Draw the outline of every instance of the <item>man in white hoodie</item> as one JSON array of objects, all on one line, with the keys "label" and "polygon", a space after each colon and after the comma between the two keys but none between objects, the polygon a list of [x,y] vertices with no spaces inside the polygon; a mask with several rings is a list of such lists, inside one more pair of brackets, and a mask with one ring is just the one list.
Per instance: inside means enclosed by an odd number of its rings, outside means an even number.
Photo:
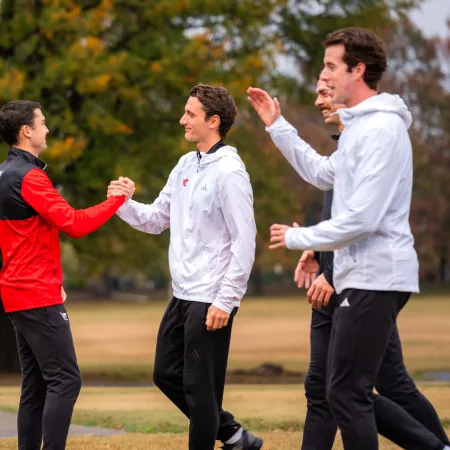
[{"label": "man in white hoodie", "polygon": [[[305,393],[307,400],[307,412],[303,431],[302,450],[332,450],[337,430],[337,425],[326,398],[326,379],[328,351],[337,297],[333,287],[333,252],[315,252],[311,250],[305,250],[298,264],[295,275],[300,287],[312,283],[307,293],[308,301],[313,305],[310,336],[311,356],[308,372],[305,381]],[[379,395],[372,395],[375,417],[378,433],[389,439],[402,448],[409,450],[441,450],[450,443],[437,414],[432,405],[418,389],[408,373],[404,364],[398,328],[394,325],[385,355],[377,377],[376,389]],[[320,110],[326,124],[335,126],[342,134],[343,128],[335,111],[346,105],[333,104],[324,81],[319,78],[316,91],[318,95],[315,104]],[[333,190],[325,191],[322,220],[330,220]],[[338,142],[340,134],[333,134],[332,139]]]},{"label": "man in white hoodie", "polygon": [[410,205],[412,190],[412,149],[407,130],[411,124],[411,115],[400,97],[387,94],[378,95],[377,88],[387,65],[386,56],[382,44],[374,34],[361,28],[348,28],[331,33],[325,41],[324,67],[321,76],[330,90],[334,103],[344,103],[348,107],[337,112],[345,128],[339,140],[338,150],[330,157],[321,156],[299,138],[297,132],[281,115],[278,101],[253,88],[249,89],[250,101],[267,126],[267,130],[279,149],[305,180],[324,190],[334,189],[332,218],[315,226],[297,228],[276,224],[271,227],[271,248],[310,249],[320,251],[334,251],[334,286],[338,296],[330,347],[327,387],[328,400],[341,432],[345,449],[378,450],[378,438],[371,395],[398,313],[408,300],[412,292],[418,292],[418,261],[409,224]]},{"label": "man in white hoodie", "polygon": [[[236,112],[233,97],[222,87],[198,85],[191,90],[180,124],[185,128],[185,140],[197,143],[197,150],[184,155],[172,171],[166,184],[156,200],[150,205],[129,200],[118,210],[118,215],[135,229],[152,234],[158,234],[170,227],[169,267],[171,273],[174,295],[165,312],[158,333],[154,372],[154,382],[190,420],[189,450],[213,450],[216,439],[222,441],[226,450],[259,450],[264,442],[242,428],[228,412],[221,410],[232,324],[246,289],[254,259],[256,231],[253,207],[253,195],[249,177],[236,149],[225,144],[224,140],[235,120]],[[121,179],[110,184],[108,196],[120,190],[127,193],[134,191],[134,185],[129,179]]]}]

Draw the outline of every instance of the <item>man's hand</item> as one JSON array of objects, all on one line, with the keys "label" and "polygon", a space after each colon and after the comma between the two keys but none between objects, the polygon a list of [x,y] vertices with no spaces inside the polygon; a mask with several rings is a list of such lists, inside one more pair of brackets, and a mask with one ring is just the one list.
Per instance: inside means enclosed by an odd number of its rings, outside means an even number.
[{"label": "man's hand", "polygon": [[269,249],[273,250],[279,248],[286,247],[285,238],[286,231],[292,227],[286,226],[288,225],[273,224],[270,228],[270,240],[271,246],[270,244]]},{"label": "man's hand", "polygon": [[133,195],[135,191],[135,183],[131,180],[129,178],[119,177],[119,179],[111,182],[108,188],[107,194],[107,198],[124,195],[126,197],[126,201],[130,199]]},{"label": "man's hand", "polygon": [[311,285],[316,279],[316,274],[318,270],[319,266],[318,262],[315,258],[315,253],[311,250],[307,250],[303,252],[303,253],[298,263],[297,267],[295,271],[294,281],[298,284],[298,288],[302,288],[303,286],[307,289],[309,289]]},{"label": "man's hand", "polygon": [[248,100],[266,126],[272,125],[281,115],[280,105],[277,98],[271,98],[267,92],[263,90],[258,88],[254,88],[250,87],[247,91],[248,95],[249,95]]},{"label": "man's hand", "polygon": [[324,275],[322,273],[313,283],[307,293],[308,302],[315,308],[319,308],[327,306],[329,302],[330,298],[334,291],[334,289],[327,281]]},{"label": "man's hand", "polygon": [[206,326],[208,331],[215,331],[224,327],[227,326],[230,316],[230,314],[212,305],[211,305],[208,310],[206,321]]},{"label": "man's hand", "polygon": [[65,302],[67,297],[67,295],[62,285],[61,287],[61,295],[63,302]]}]

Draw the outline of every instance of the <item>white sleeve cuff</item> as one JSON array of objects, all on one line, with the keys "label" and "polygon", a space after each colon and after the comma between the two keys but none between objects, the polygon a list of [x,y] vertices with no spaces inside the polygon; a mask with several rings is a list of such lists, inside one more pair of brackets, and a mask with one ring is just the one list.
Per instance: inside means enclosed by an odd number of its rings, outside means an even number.
[{"label": "white sleeve cuff", "polygon": [[229,301],[226,305],[225,303],[221,301],[216,299],[212,304],[214,306],[229,314],[231,314],[235,306],[230,306],[229,303]]},{"label": "white sleeve cuff", "polygon": [[286,231],[285,236],[285,240],[286,248],[294,250],[302,250],[304,249],[301,245],[300,247],[298,242],[301,235],[299,231],[303,229],[301,227],[299,228],[291,228]]},{"label": "white sleeve cuff", "polygon": [[268,133],[271,133],[282,127],[282,126],[287,124],[290,125],[283,116],[280,116],[272,125],[268,126],[265,128]]},{"label": "white sleeve cuff", "polygon": [[129,199],[124,202],[116,212],[116,214],[120,217],[127,209],[130,204],[131,199]]}]

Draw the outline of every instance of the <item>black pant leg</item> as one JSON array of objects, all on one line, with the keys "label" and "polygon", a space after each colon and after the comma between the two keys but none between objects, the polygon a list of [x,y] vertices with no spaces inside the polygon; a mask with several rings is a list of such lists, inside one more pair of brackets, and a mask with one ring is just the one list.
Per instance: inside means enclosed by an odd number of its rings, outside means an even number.
[{"label": "black pant leg", "polygon": [[174,297],[169,303],[163,316],[158,333],[157,340],[153,378],[156,386],[189,418],[190,416],[189,407],[186,401],[183,386],[184,360],[184,319],[181,308],[183,301]]},{"label": "black pant leg", "polygon": [[397,404],[436,436],[442,442],[450,446],[450,442],[440,421],[436,411],[432,405],[422,393],[418,389],[407,371],[404,363],[400,338],[397,325],[395,324],[390,337],[387,348],[377,379],[376,388],[380,395],[388,398]]},{"label": "black pant leg", "polygon": [[328,352],[330,341],[332,326],[332,316],[321,312],[312,308],[312,314],[310,334],[310,362],[308,371],[305,382],[305,393],[307,401],[307,411],[303,435],[302,450],[331,450],[333,446],[337,430],[337,425],[326,398],[326,384]]},{"label": "black pant leg", "polygon": [[[38,364],[46,387],[46,395],[42,418],[43,450],[64,450],[65,448],[74,405],[78,397],[81,386],[81,378],[76,358],[68,314],[63,304],[48,307],[11,313],[14,323],[28,345]],[[29,405],[25,403],[21,407],[25,408]]]},{"label": "black pant leg", "polygon": [[216,439],[224,441],[230,438],[239,427],[239,423],[230,427],[234,422],[231,416],[228,424],[230,429],[220,425],[223,395],[233,319],[236,310],[231,314],[228,326],[216,331],[206,331],[206,315],[210,305],[197,302],[187,302],[185,306],[185,353],[184,376],[183,382],[185,395],[190,411],[190,427],[189,450],[213,450]]},{"label": "black pant leg", "polygon": [[15,324],[11,315],[15,330],[22,376],[21,394],[19,406],[17,422],[18,434],[18,450],[40,450],[42,442],[42,419],[46,396],[46,385],[43,378],[37,361],[31,349],[26,340]]},{"label": "black pant leg", "polygon": [[365,291],[353,289],[346,289],[340,295],[334,318],[334,330],[332,351],[330,355],[329,374],[329,382],[327,388],[328,400],[341,432],[345,450],[378,450],[378,439],[372,397],[372,393],[392,329],[401,303],[408,294],[396,292]]},{"label": "black pant leg", "polygon": [[408,450],[442,450],[445,446],[438,438],[397,404],[390,400],[380,395],[373,394],[372,397],[378,433],[393,442],[401,448]]},{"label": "black pant leg", "polygon": [[[185,315],[186,309],[191,303],[198,310],[197,319],[200,327],[206,328],[205,321],[208,304],[197,302],[191,302],[173,298],[166,309],[160,325],[157,340],[154,371],[154,382],[167,397],[190,419],[191,414],[186,395],[184,386],[185,364],[185,334],[188,330],[186,322],[189,316],[191,325],[196,319],[191,315]],[[223,441],[227,440],[240,428],[240,424],[235,421],[231,413],[221,410],[220,412],[219,427],[216,438]],[[191,334],[187,337],[191,338]]]}]

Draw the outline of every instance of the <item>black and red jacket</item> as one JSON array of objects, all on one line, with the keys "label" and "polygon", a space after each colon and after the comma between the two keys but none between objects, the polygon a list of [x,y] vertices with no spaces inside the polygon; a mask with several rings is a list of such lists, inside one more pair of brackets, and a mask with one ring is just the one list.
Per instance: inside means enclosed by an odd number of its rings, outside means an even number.
[{"label": "black and red jacket", "polygon": [[56,190],[44,170],[47,165],[30,153],[16,148],[10,148],[7,160],[0,165],[0,246],[3,258],[3,267],[1,272],[0,285],[1,296],[6,312],[10,312],[49,306],[62,303],[61,293],[62,277],[60,254],[59,231],[63,231],[71,237],[78,238],[94,231],[110,219],[124,202],[124,196],[111,198],[95,206],[82,210],[74,210]]}]

